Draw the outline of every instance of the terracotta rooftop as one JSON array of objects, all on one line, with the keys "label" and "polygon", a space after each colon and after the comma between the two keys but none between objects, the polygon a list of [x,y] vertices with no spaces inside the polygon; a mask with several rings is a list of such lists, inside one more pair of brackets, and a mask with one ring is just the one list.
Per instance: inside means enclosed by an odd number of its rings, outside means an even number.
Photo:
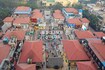
[{"label": "terracotta rooftop", "polygon": [[78,11],[74,8],[65,8],[65,11],[69,13],[79,14],[78,13]]},{"label": "terracotta rooftop", "polygon": [[3,38],[8,37],[10,39],[11,36],[16,36],[18,40],[23,40],[25,36],[25,34],[26,32],[22,30],[17,30],[13,31],[9,31],[7,32],[6,33],[3,37]]},{"label": "terracotta rooftop", "polygon": [[86,18],[81,18],[80,21],[84,23],[90,23],[90,21]]},{"label": "terracotta rooftop", "polygon": [[32,62],[43,62],[43,48],[42,50],[43,46],[42,41],[26,41],[23,46],[22,51],[19,62],[24,62],[22,63],[27,62],[28,57],[29,58],[32,58]]},{"label": "terracotta rooftop", "polygon": [[14,18],[12,17],[7,17],[2,21],[5,22],[13,22]]},{"label": "terracotta rooftop", "polygon": [[82,60],[89,60],[89,59],[83,48],[83,45],[82,47],[78,40],[63,40],[63,43],[64,51],[66,54],[68,60],[79,60],[77,61]]},{"label": "terracotta rooftop", "polygon": [[103,61],[101,62],[105,61],[105,43],[104,45],[101,41],[101,43],[89,43],[90,48],[93,50],[96,55],[100,60],[101,61]]},{"label": "terracotta rooftop", "polygon": [[17,63],[16,70],[36,70],[36,65],[35,64],[31,64],[22,63],[18,64]]},{"label": "terracotta rooftop", "polygon": [[43,14],[40,12],[36,12],[38,13],[33,13],[31,18],[43,18]]},{"label": "terracotta rooftop", "polygon": [[61,14],[57,13],[53,13],[53,17],[56,19],[64,19],[64,16]]},{"label": "terracotta rooftop", "polygon": [[79,62],[75,63],[77,64],[77,70],[97,70],[96,66],[90,61],[85,61],[87,62]]},{"label": "terracotta rooftop", "polygon": [[27,11],[31,8],[29,7],[23,6],[19,6],[14,10],[17,11]]},{"label": "terracotta rooftop", "polygon": [[23,17],[19,18],[19,17],[15,19],[13,23],[14,24],[25,24],[30,23],[30,18],[28,17]]},{"label": "terracotta rooftop", "polygon": [[67,22],[70,23],[77,25],[82,25],[82,22],[78,19],[80,18],[71,18],[73,19],[68,19]]},{"label": "terracotta rooftop", "polygon": [[61,14],[62,13],[61,10],[55,10],[54,13],[58,13]]},{"label": "terracotta rooftop", "polygon": [[91,31],[87,30],[89,31],[85,31],[75,30],[75,35],[76,35],[78,39],[82,39],[91,38],[96,38]]},{"label": "terracotta rooftop", "polygon": [[0,46],[0,64],[3,60],[3,59],[7,58],[7,57],[9,54],[11,47],[8,45],[4,45]]},{"label": "terracotta rooftop", "polygon": [[35,9],[34,8],[33,13],[39,13],[41,11],[39,9]]},{"label": "terracotta rooftop", "polygon": [[101,39],[95,38],[90,38],[85,40],[89,41],[87,42],[90,43],[102,43]]},{"label": "terracotta rooftop", "polygon": [[103,37],[104,35],[105,37],[105,34],[102,32],[94,32],[94,35],[99,38]]}]

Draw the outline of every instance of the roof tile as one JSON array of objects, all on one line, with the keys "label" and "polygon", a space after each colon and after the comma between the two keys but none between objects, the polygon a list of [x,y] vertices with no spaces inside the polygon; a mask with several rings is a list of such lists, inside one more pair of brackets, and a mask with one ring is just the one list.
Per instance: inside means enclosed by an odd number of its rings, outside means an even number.
[{"label": "roof tile", "polygon": [[89,60],[89,59],[83,48],[78,41],[79,40],[63,40],[64,52],[65,50],[66,55],[68,60]]},{"label": "roof tile", "polygon": [[25,36],[25,34],[26,32],[22,30],[17,30],[13,31],[10,31],[6,32],[6,33],[3,37],[3,38],[7,37],[10,38],[12,36],[16,36],[18,40],[23,40]]},{"label": "roof tile", "polygon": [[76,63],[78,68],[76,69],[81,70],[97,70],[95,65],[90,61],[85,61],[87,62],[78,62]]},{"label": "roof tile", "polygon": [[18,64],[17,63],[16,70],[36,70],[36,65],[35,64],[31,64],[22,63]]},{"label": "roof tile", "polygon": [[14,18],[12,17],[7,17],[2,21],[5,22],[13,22]]},{"label": "roof tile", "polygon": [[69,13],[79,14],[78,13],[78,11],[74,8],[65,8],[65,11]]},{"label": "roof tile", "polygon": [[19,6],[14,10],[17,11],[27,11],[31,8],[29,7],[23,6]]},{"label": "roof tile", "polygon": [[23,46],[23,48],[20,58],[19,62],[27,62],[28,57],[29,58],[32,58],[32,62],[43,62],[43,53],[42,49],[43,51],[42,47],[43,47],[42,41],[26,41]]},{"label": "roof tile", "polygon": [[75,30],[75,34],[79,40],[80,39],[91,38],[96,38],[91,31],[87,30],[89,31],[85,31]]},{"label": "roof tile", "polygon": [[68,19],[67,22],[70,23],[77,25],[82,25],[82,22],[78,19],[80,18],[71,18],[73,19]]},{"label": "roof tile", "polygon": [[19,17],[15,19],[13,23],[14,24],[25,24],[30,23],[30,18],[28,17],[23,17],[19,18]]}]

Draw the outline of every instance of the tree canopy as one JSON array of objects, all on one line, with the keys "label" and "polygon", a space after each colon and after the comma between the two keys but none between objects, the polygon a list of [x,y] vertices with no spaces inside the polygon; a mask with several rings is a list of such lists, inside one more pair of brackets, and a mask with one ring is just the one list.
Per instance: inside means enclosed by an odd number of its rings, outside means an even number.
[{"label": "tree canopy", "polygon": [[74,4],[71,6],[77,9],[82,9],[83,8],[82,4]]},{"label": "tree canopy", "polygon": [[24,5],[31,7],[32,8],[38,8],[37,3],[35,2],[28,1],[27,4]]},{"label": "tree canopy", "polygon": [[23,0],[0,0],[0,15],[1,13],[0,18],[0,24],[2,24],[2,20],[6,17],[11,15],[14,10],[14,8],[16,8],[18,6],[28,6],[32,8],[37,8],[37,5],[35,1],[31,1],[29,0],[29,2],[25,3],[24,4]]},{"label": "tree canopy", "polygon": [[93,14],[90,14],[88,10],[84,10],[83,13],[83,17],[87,17],[85,18],[89,19],[90,23],[90,25],[94,30],[98,30],[100,26],[99,27],[98,21],[99,23],[99,20],[97,16]]},{"label": "tree canopy", "polygon": [[50,8],[54,9],[52,10],[60,9],[60,10],[65,7],[60,3],[58,1],[55,5],[48,7]]}]

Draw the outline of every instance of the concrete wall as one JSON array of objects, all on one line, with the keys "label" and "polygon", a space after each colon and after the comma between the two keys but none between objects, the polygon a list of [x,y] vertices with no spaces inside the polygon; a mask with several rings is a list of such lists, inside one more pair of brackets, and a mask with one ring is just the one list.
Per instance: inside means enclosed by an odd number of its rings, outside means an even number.
[{"label": "concrete wall", "polygon": [[12,24],[8,22],[4,22],[4,26],[3,24],[2,29],[3,33],[7,32],[5,31],[8,30],[8,27],[9,29],[12,25]]}]

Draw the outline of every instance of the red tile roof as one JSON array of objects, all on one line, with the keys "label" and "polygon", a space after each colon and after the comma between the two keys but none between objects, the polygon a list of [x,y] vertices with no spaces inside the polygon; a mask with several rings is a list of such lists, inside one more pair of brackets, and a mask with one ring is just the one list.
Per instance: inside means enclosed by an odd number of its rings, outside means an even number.
[{"label": "red tile roof", "polygon": [[29,58],[32,58],[32,62],[43,62],[43,48],[42,50],[43,46],[42,41],[26,41],[23,46],[23,48],[20,58],[19,62],[27,62],[28,57]]},{"label": "red tile roof", "polygon": [[34,8],[33,13],[39,13],[41,11],[39,9],[35,9]]},{"label": "red tile roof", "polygon": [[78,11],[74,8],[65,8],[65,11],[69,13],[79,14],[78,13]]},{"label": "red tile roof", "polygon": [[6,32],[6,33],[3,37],[3,38],[6,37],[10,38],[12,36],[16,36],[18,40],[23,40],[25,36],[25,34],[26,32],[22,30],[16,30],[14,31],[10,31]]},{"label": "red tile roof", "polygon": [[104,36],[105,36],[105,34],[102,32],[94,32],[95,36],[99,38],[100,38]]},{"label": "red tile roof", "polygon": [[84,23],[90,23],[90,21],[86,18],[81,18],[80,21]]},{"label": "red tile roof", "polygon": [[101,39],[95,38],[91,39],[85,39],[89,42],[87,43],[102,43]]},{"label": "red tile roof", "polygon": [[91,31],[87,30],[89,31],[83,31],[75,30],[75,34],[79,40],[80,39],[91,38],[96,38]]},{"label": "red tile roof", "polygon": [[57,13],[53,13],[53,17],[56,19],[64,19],[64,16],[61,14]]},{"label": "red tile roof", "polygon": [[82,25],[82,22],[78,19],[80,18],[71,18],[73,19],[68,19],[67,22],[70,23],[77,25]]},{"label": "red tile roof", "polygon": [[36,70],[36,65],[35,64],[31,64],[22,63],[18,64],[17,63],[16,70]]},{"label": "red tile roof", "polygon": [[19,6],[14,10],[19,11],[27,11],[31,8],[29,7],[23,6]]},{"label": "red tile roof", "polygon": [[79,40],[63,40],[64,52],[65,50],[66,55],[68,60],[89,60],[89,59],[83,48],[78,41]]},{"label": "red tile roof", "polygon": [[33,13],[32,17],[30,18],[43,18],[43,14],[40,12],[36,12],[38,13]]},{"label": "red tile roof", "polygon": [[13,22],[14,18],[12,17],[7,17],[2,21],[5,22]]},{"label": "red tile roof", "polygon": [[3,59],[7,58],[7,57],[9,54],[11,47],[7,45],[4,45],[0,47],[0,64],[3,60]]},{"label": "red tile roof", "polygon": [[90,61],[85,61],[87,62],[78,62],[76,63],[78,68],[76,69],[79,70],[97,70],[96,66]]},{"label": "red tile roof", "polygon": [[55,10],[54,13],[58,13],[61,14],[62,13],[61,10]]},{"label": "red tile roof", "polygon": [[30,18],[28,17],[23,17],[19,18],[19,17],[15,19],[13,23],[14,24],[25,24],[30,23]]},{"label": "red tile roof", "polygon": [[101,61],[105,61],[105,44],[99,43],[90,43],[89,45],[92,50],[93,50],[96,55]]}]

